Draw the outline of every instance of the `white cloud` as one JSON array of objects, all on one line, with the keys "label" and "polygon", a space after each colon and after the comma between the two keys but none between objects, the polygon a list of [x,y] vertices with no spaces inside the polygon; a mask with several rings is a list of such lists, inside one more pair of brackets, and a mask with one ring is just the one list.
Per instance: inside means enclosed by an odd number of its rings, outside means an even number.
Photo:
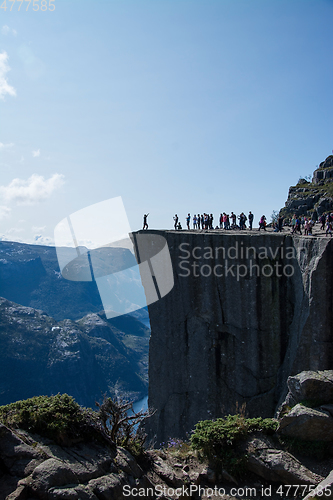
[{"label": "white cloud", "polygon": [[48,236],[36,235],[34,237],[33,243],[35,244],[49,246],[54,246],[54,239]]},{"label": "white cloud", "polygon": [[39,149],[35,151],[32,151],[33,158],[34,157],[39,157],[40,155],[40,149]]},{"label": "white cloud", "polygon": [[3,35],[7,35],[11,33],[15,36],[17,35],[17,31],[15,29],[11,29],[9,26],[5,25],[4,25],[1,30],[1,32]]},{"label": "white cloud", "polygon": [[39,227],[33,226],[32,229],[33,232],[40,233],[45,231],[46,230],[46,226]]},{"label": "white cloud", "polygon": [[22,228],[18,228],[15,227],[8,229],[5,234],[15,234],[23,232],[25,230]]},{"label": "white cloud", "polygon": [[5,149],[10,148],[14,146],[14,143],[9,143],[5,144],[0,142],[0,150],[3,149]]},{"label": "white cloud", "polygon": [[19,179],[17,178],[12,180],[8,186],[0,186],[0,193],[7,202],[15,202],[19,205],[31,205],[42,201],[50,197],[53,192],[64,184],[64,175],[60,174],[55,174],[48,179],[44,179],[44,177],[34,173],[28,180]]},{"label": "white cloud", "polygon": [[12,96],[16,96],[16,92],[14,88],[10,85],[8,83],[6,78],[6,74],[10,69],[7,63],[8,57],[7,53],[5,51],[1,53],[0,54],[0,98],[3,99],[6,94],[8,94]]},{"label": "white cloud", "polygon": [[9,216],[11,209],[8,207],[4,206],[0,206],[0,220],[5,218]]}]

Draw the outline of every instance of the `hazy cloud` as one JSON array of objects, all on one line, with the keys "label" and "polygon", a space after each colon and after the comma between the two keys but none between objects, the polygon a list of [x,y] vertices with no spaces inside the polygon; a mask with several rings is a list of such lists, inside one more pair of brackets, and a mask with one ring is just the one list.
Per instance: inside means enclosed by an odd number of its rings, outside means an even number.
[{"label": "hazy cloud", "polygon": [[9,216],[11,209],[8,207],[4,206],[0,206],[0,220],[5,218]]},{"label": "hazy cloud", "polygon": [[11,235],[23,232],[25,230],[22,228],[13,227],[9,229],[7,229],[5,234],[10,235]]},{"label": "hazy cloud", "polygon": [[50,197],[53,192],[61,187],[64,183],[64,175],[60,174],[55,174],[48,179],[44,179],[44,177],[34,173],[28,180],[19,179],[17,178],[12,180],[8,186],[0,186],[0,193],[7,202],[15,202],[19,205],[31,205],[42,201]]},{"label": "hazy cloud", "polygon": [[7,53],[5,51],[1,53],[0,54],[0,98],[3,99],[6,94],[13,96],[17,95],[15,90],[12,86],[8,84],[6,77],[7,72],[11,70],[7,63],[8,57]]},{"label": "hazy cloud", "polygon": [[5,144],[0,142],[0,150],[3,149],[10,148],[14,146],[14,143],[9,143]]},{"label": "hazy cloud", "polygon": [[48,236],[44,236],[36,234],[34,237],[33,242],[35,244],[49,246],[54,246],[54,239]]},{"label": "hazy cloud", "polygon": [[13,34],[15,36],[17,35],[17,31],[15,29],[11,29],[9,26],[5,25],[4,25],[1,30],[1,33],[4,35]]},{"label": "hazy cloud", "polygon": [[40,149],[39,149],[35,151],[32,151],[33,158],[34,157],[39,157],[40,155]]},{"label": "hazy cloud", "polygon": [[33,232],[40,233],[44,232],[46,230],[46,226],[39,227],[33,226],[32,229]]},{"label": "hazy cloud", "polygon": [[34,80],[37,79],[43,75],[45,71],[44,63],[37,57],[35,55],[30,47],[26,45],[23,45],[19,47],[17,52],[19,57],[23,63],[25,68],[26,73],[28,77]]}]

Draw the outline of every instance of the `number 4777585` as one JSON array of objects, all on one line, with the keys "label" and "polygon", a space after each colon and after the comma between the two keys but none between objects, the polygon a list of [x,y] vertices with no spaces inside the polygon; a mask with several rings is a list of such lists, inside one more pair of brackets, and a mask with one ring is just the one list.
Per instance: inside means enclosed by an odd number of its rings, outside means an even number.
[{"label": "number 4777585", "polygon": [[0,9],[12,11],[14,4],[18,4],[17,10],[20,11],[23,3],[25,7],[26,12],[32,2],[32,9],[35,11],[41,10],[40,11],[55,11],[55,5],[54,0],[4,0],[0,6]]}]

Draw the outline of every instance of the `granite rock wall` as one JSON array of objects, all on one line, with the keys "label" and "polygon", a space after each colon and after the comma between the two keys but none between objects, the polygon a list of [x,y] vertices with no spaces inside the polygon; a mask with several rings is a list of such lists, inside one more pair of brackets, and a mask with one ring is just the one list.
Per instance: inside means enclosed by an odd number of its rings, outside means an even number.
[{"label": "granite rock wall", "polygon": [[199,420],[214,418],[233,412],[245,402],[249,416],[272,416],[284,398],[287,378],[303,370],[325,370],[333,367],[332,316],[333,247],[330,238],[292,236],[288,234],[261,233],[243,234],[231,232],[151,231],[147,233],[165,236],[167,241],[173,266],[175,285],[170,293],[149,306],[151,328],[149,374],[149,406],[157,410],[150,421],[148,431],[157,446],[171,437],[185,438]]}]

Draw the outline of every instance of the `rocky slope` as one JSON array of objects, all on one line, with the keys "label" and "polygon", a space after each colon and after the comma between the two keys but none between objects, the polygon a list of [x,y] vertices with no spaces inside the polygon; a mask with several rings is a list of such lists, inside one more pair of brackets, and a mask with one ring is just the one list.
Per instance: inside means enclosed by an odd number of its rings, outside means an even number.
[{"label": "rocky slope", "polygon": [[[333,398],[333,371],[327,372],[304,372],[288,379],[289,393],[281,409],[280,426],[276,436],[268,437],[259,432],[243,436],[242,440],[236,443],[236,451],[244,457],[242,473],[234,477],[227,470],[215,467],[213,463],[199,461],[195,452],[172,441],[163,450],[150,450],[137,461],[127,450],[116,446],[104,435],[102,439],[79,439],[70,445],[60,445],[50,439],[19,429],[10,428],[0,423],[0,500],[122,500],[126,498],[177,499],[190,497],[205,500],[222,498],[226,500],[256,498],[267,498],[274,500],[292,498],[333,498],[332,448],[328,447],[325,458],[313,460],[301,453],[296,456],[285,450],[277,438],[284,433],[286,419],[304,397],[308,405],[317,404],[319,400],[325,401],[332,406]],[[317,424],[311,417],[311,407],[302,407],[308,410],[307,437],[308,450],[320,442],[315,440]],[[333,416],[322,405],[315,410],[327,417],[333,429]],[[288,436],[295,437],[293,430],[298,426],[292,426]],[[300,424],[304,423],[304,417],[294,417]],[[333,444],[333,435],[325,440]]]},{"label": "rocky slope", "polygon": [[126,334],[100,315],[92,313],[77,321],[67,320],[57,321],[40,310],[22,306],[0,297],[0,405],[41,394],[49,395],[64,392],[70,394],[83,406],[94,407],[96,401],[105,393],[114,394],[118,391],[133,398],[145,396],[147,389],[147,356],[149,329],[133,318],[127,318],[127,328],[133,334]]},{"label": "rocky slope", "polygon": [[333,154],[325,159],[313,173],[313,177],[311,182],[301,178],[296,185],[290,187],[287,200],[284,208],[279,212],[285,217],[292,217],[294,213],[299,216],[308,216],[313,217],[316,221],[324,212],[333,211]]}]

